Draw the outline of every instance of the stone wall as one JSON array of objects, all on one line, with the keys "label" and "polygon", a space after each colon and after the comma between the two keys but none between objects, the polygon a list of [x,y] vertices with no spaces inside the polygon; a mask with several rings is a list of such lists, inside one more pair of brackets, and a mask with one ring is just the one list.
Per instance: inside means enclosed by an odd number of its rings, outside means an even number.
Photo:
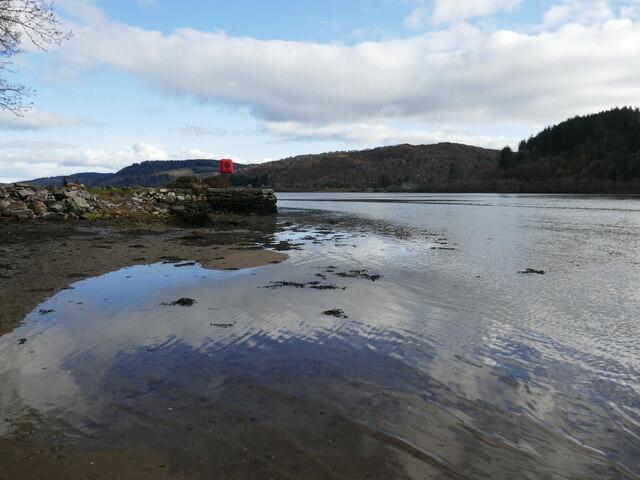
[{"label": "stone wall", "polygon": [[[41,187],[24,184],[0,186],[0,215],[19,218],[74,218],[89,214],[99,215],[107,218],[133,216],[148,214],[158,216],[178,215],[188,221],[203,224],[209,223],[210,215],[222,213],[233,213],[253,215],[269,215],[277,212],[276,205],[277,200],[272,190],[242,188],[158,189],[150,188],[130,190],[108,201],[77,186],[57,187]],[[106,194],[111,191],[106,188],[100,191]]]},{"label": "stone wall", "polygon": [[227,213],[254,215],[268,215],[277,213],[276,198],[273,190],[253,188],[209,188],[197,190],[187,189],[162,189],[149,189],[143,192],[143,198],[151,199],[156,208],[160,208],[178,216],[192,223],[201,224],[210,223],[212,214]]}]

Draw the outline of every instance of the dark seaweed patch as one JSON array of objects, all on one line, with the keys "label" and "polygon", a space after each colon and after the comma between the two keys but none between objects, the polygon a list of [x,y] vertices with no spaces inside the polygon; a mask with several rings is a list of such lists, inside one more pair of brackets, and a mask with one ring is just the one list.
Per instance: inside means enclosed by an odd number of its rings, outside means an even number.
[{"label": "dark seaweed patch", "polygon": [[197,302],[193,299],[187,297],[183,297],[173,302],[165,302],[160,305],[167,306],[172,306],[177,305],[185,307],[189,307],[193,305],[193,304]]},{"label": "dark seaweed patch", "polygon": [[344,311],[340,309],[336,308],[332,309],[321,312],[325,315],[332,316],[340,318],[348,318],[348,316],[344,314]]}]

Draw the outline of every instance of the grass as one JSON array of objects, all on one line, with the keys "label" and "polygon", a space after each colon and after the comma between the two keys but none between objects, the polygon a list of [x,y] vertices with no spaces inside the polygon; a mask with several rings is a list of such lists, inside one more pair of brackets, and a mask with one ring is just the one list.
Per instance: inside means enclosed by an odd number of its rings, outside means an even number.
[{"label": "grass", "polygon": [[143,189],[143,187],[125,187],[121,188],[109,187],[86,187],[85,190],[90,193],[98,197],[103,200],[110,201],[115,201],[126,198],[131,197],[133,192],[139,190]]}]

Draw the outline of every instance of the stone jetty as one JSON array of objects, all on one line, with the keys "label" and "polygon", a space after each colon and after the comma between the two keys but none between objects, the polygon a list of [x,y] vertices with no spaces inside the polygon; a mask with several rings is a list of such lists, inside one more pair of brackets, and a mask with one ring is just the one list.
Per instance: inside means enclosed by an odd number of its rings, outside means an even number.
[{"label": "stone jetty", "polygon": [[277,212],[276,204],[277,200],[273,191],[268,189],[246,188],[141,188],[129,189],[93,188],[89,191],[81,186],[47,187],[19,183],[17,184],[0,186],[0,216],[22,219],[39,218],[59,219],[82,218],[110,218],[143,216],[147,215],[165,217],[176,215],[189,222],[203,225],[209,223],[210,215],[225,213],[231,213],[253,215],[269,215]]}]

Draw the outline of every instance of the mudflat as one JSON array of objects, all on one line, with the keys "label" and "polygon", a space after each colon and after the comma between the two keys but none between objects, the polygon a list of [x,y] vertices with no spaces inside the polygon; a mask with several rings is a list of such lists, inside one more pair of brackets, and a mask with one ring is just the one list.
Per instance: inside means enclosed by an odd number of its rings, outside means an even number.
[{"label": "mudflat", "polygon": [[[127,266],[165,262],[194,261],[209,269],[231,270],[280,262],[287,258],[286,254],[259,248],[269,243],[274,221],[267,218],[230,216],[219,223],[218,228],[193,230],[182,226],[164,223],[108,222],[92,222],[19,221],[2,219],[0,225],[0,335],[6,334],[20,325],[25,316],[44,300],[80,280],[104,274]],[[15,432],[11,439],[0,439],[0,480],[89,478],[94,479],[143,479],[188,478],[171,471],[170,463],[160,454],[143,449],[130,449],[119,451],[86,450],[63,447],[40,446],[28,428]]]},{"label": "mudflat", "polygon": [[230,216],[220,222],[218,228],[194,230],[166,223],[128,222],[96,222],[14,221],[1,219],[0,227],[0,335],[19,327],[21,320],[42,301],[77,281],[96,276],[128,266],[165,262],[194,261],[209,269],[238,269],[278,262],[287,258],[286,254],[263,249],[261,245],[268,246],[274,223],[263,217],[236,217]]}]

